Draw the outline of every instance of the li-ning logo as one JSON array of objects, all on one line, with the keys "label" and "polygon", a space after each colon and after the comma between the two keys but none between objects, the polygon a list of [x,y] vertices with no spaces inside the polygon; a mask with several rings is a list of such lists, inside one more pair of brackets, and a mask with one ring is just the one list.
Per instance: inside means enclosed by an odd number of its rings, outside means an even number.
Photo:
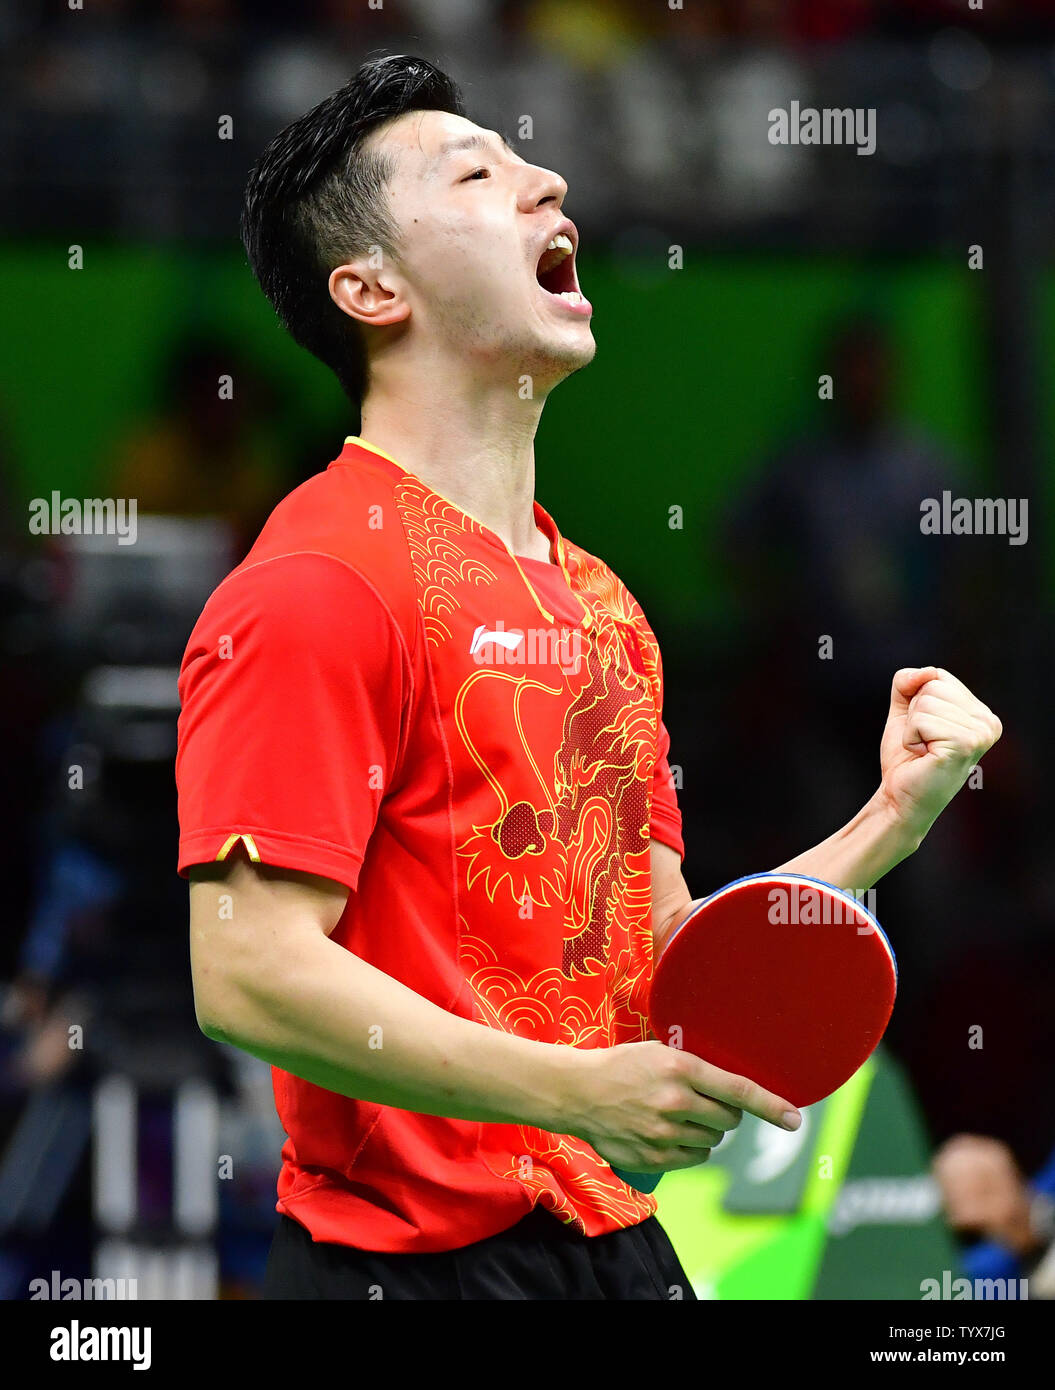
[{"label": "li-ning logo", "polygon": [[470,654],[477,665],[557,665],[566,675],[578,672],[582,658],[582,635],[579,629],[537,628],[507,631],[500,619],[492,629],[482,624],[475,629],[470,646]]},{"label": "li-ning logo", "polygon": [[769,127],[768,138],[771,145],[855,145],[858,156],[874,154],[876,147],[876,108],[822,108],[801,107],[797,100],[792,100],[789,109],[775,108],[768,113]]},{"label": "li-ning logo", "polygon": [[480,625],[474,632],[469,654],[476,656],[481,650],[485,643],[494,643],[506,650],[511,651],[515,650],[523,640],[523,633],[506,632],[502,629],[488,630],[485,625]]}]

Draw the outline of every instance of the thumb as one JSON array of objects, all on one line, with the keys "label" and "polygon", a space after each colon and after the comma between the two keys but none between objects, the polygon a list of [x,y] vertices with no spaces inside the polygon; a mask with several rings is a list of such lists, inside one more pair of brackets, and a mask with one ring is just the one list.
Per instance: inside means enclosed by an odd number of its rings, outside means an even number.
[{"label": "thumb", "polygon": [[927,681],[938,678],[938,670],[933,665],[919,668],[901,668],[894,675],[892,684],[890,710],[891,715],[905,715],[913,698]]}]

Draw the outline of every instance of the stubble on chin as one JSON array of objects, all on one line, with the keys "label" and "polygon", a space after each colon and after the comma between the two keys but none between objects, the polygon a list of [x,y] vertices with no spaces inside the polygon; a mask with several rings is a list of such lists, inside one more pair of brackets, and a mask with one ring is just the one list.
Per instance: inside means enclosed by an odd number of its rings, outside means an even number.
[{"label": "stubble on chin", "polygon": [[451,301],[440,306],[435,318],[440,342],[464,361],[477,360],[482,373],[498,371],[509,376],[514,388],[522,392],[529,381],[535,397],[589,364],[596,354],[596,343],[587,328],[574,333],[546,332],[541,325],[513,333],[506,322],[495,322],[466,309],[463,303]]},{"label": "stubble on chin", "polygon": [[529,376],[538,385],[550,388],[591,363],[596,353],[596,343],[589,331],[581,331],[573,336],[556,333],[549,337],[538,335],[529,342],[524,342],[513,354],[518,364],[518,376]]}]

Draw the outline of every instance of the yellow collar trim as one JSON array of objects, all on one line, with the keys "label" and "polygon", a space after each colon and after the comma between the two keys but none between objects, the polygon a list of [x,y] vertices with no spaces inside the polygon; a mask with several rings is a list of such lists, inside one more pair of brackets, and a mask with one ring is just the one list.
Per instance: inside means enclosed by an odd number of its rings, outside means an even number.
[{"label": "yellow collar trim", "polygon": [[[540,612],[551,623],[555,621],[554,615],[545,608],[523,570],[518,558],[512,550],[501,538],[495,536],[507,551],[514,563],[522,580]],[[383,457],[405,472],[403,466],[392,456],[382,449],[359,436],[346,436],[345,443],[350,443]],[[494,536],[493,531],[454,503],[449,504]],[[442,494],[435,493],[435,489],[428,489],[442,498]],[[449,499],[442,499],[449,502]]]},{"label": "yellow collar trim", "polygon": [[370,443],[361,437],[357,436],[349,436],[345,438],[345,443],[351,443],[374,453],[390,461],[398,467],[403,468],[395,458],[379,447]]}]

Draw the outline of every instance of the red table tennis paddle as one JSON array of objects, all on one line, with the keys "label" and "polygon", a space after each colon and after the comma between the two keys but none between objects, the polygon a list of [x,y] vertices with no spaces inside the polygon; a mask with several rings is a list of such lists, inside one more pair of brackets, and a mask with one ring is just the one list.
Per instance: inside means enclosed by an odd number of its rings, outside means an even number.
[{"label": "red table tennis paddle", "polygon": [[[737,879],[699,903],[669,936],[655,963],[648,1008],[652,1032],[661,1041],[678,1046],[727,1071],[742,1075],[800,1107],[820,1101],[846,1082],[868,1058],[883,1036],[896,998],[897,968],[893,952],[875,917],[853,895],[821,881],[798,874],[765,873]],[[652,1191],[663,1174],[634,1174],[615,1170],[618,1176],[640,1190]]]}]

